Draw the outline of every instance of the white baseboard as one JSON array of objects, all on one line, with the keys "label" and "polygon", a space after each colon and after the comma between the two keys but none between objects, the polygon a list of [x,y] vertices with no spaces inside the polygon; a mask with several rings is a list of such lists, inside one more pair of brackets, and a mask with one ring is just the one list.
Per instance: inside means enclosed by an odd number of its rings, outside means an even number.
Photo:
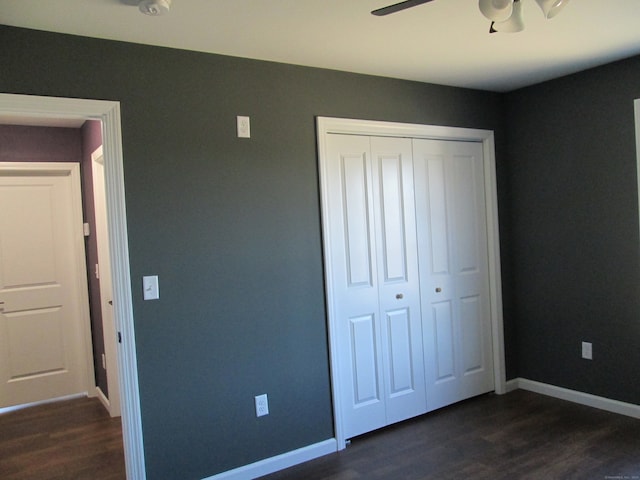
[{"label": "white baseboard", "polygon": [[80,398],[89,397],[88,392],[81,392],[83,393],[74,394],[66,396],[53,398],[35,402],[24,404],[6,407],[0,408],[0,414],[8,413],[26,408],[64,401]]},{"label": "white baseboard", "polygon": [[[289,452],[209,477],[202,480],[248,480],[272,473],[337,451],[337,442],[334,438]],[[632,404],[593,395],[522,378],[517,378],[505,382],[504,387],[506,393],[521,389],[584,405],[627,416],[640,419],[640,405]]]},{"label": "white baseboard", "polygon": [[262,476],[305,462],[337,451],[337,442],[335,438],[327,440],[292,451],[247,465],[206,478],[205,480],[250,480]]},{"label": "white baseboard", "polygon": [[516,382],[518,388],[542,394],[607,411],[635,418],[640,419],[640,405],[632,404],[568,389],[526,379],[519,378],[510,382]]},{"label": "white baseboard", "polygon": [[517,390],[519,387],[519,380],[521,379],[511,379],[513,380],[506,381],[504,384],[504,393],[508,393]]},{"label": "white baseboard", "polygon": [[104,406],[109,413],[111,413],[111,406],[109,400],[101,389],[100,387],[96,386],[95,393],[95,394]]}]

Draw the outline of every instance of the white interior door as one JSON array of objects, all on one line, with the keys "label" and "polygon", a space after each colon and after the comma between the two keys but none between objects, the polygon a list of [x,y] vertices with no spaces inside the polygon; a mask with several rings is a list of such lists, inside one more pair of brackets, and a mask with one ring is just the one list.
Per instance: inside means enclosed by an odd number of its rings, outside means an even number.
[{"label": "white interior door", "polygon": [[428,409],[432,410],[494,389],[489,289],[488,256],[482,147],[481,143],[432,140],[414,140],[416,203],[419,245],[425,364]]},{"label": "white interior door", "polygon": [[339,360],[340,406],[345,438],[351,437],[424,412],[426,407],[421,343],[419,290],[413,204],[413,170],[410,140],[395,138],[371,138],[363,136],[328,135],[325,164],[329,228],[327,233],[331,252],[329,273],[333,287],[329,297],[336,317],[334,324]]},{"label": "white interior door", "polygon": [[81,208],[79,164],[0,164],[0,407],[29,403],[88,391],[91,375],[88,358],[88,316]]}]

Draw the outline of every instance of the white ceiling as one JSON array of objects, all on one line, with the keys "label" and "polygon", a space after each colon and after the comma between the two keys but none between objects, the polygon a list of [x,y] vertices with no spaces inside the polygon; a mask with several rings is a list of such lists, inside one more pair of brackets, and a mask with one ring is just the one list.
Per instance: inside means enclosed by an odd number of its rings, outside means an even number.
[{"label": "white ceiling", "polygon": [[508,91],[640,53],[640,0],[572,0],[557,17],[546,21],[534,0],[523,0],[526,28],[524,32],[513,34],[488,34],[489,23],[479,11],[476,0],[438,0],[384,17],[372,16],[369,11],[400,1],[396,0],[174,0],[170,13],[162,17],[149,17],[140,13],[130,0],[0,0],[0,23],[36,29],[273,61],[501,92]]}]

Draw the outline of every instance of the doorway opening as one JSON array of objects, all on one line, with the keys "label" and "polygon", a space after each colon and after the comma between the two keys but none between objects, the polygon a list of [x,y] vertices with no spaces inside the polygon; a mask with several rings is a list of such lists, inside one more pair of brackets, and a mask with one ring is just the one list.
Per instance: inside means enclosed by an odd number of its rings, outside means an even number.
[{"label": "doorway opening", "polygon": [[99,120],[102,126],[105,190],[111,273],[112,274],[114,327],[119,341],[116,345],[117,364],[126,470],[128,479],[146,479],[145,471],[135,345],[126,219],[120,112],[119,102],[24,95],[0,94],[0,119],[11,118],[19,124],[24,121],[83,120]]}]

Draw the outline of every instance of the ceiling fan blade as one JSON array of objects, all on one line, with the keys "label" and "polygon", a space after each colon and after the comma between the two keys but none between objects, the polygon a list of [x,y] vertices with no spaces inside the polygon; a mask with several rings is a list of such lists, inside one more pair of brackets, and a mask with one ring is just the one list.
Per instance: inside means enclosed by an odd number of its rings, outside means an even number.
[{"label": "ceiling fan blade", "polygon": [[375,10],[371,12],[374,15],[379,16],[383,16],[416,6],[433,1],[434,0],[408,0]]}]

